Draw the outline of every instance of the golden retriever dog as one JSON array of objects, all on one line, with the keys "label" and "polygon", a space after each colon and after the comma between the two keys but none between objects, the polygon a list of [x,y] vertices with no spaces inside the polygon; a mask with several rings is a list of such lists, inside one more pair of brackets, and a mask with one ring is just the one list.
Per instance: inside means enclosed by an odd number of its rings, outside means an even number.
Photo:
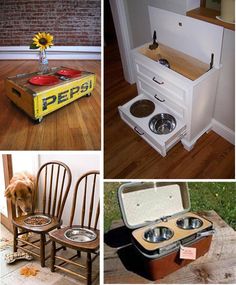
[{"label": "golden retriever dog", "polygon": [[10,198],[13,203],[16,207],[17,212],[17,216],[21,216],[30,213],[32,210],[32,201],[35,184],[35,177],[32,175],[26,172],[20,172],[22,173],[17,173],[11,178],[10,183],[5,191],[5,197]]}]

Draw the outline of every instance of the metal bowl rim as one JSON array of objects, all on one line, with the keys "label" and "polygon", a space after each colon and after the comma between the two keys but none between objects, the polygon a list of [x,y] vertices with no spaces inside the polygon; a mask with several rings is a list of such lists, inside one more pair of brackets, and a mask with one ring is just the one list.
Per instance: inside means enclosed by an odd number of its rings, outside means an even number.
[{"label": "metal bowl rim", "polygon": [[[191,230],[200,229],[198,228],[202,227],[203,223],[202,219],[196,217],[190,216],[189,217],[179,218],[176,222],[177,227],[184,230]],[[197,228],[185,228],[181,227],[178,225],[178,221],[180,221],[186,219],[186,218],[190,219],[190,218],[194,219],[198,219],[200,221],[201,225]]]},{"label": "metal bowl rim", "polygon": [[[33,215],[32,215],[28,217],[25,219],[24,218],[24,222],[27,226],[36,227],[40,227],[50,224],[52,220],[49,216],[42,214],[35,214]],[[31,219],[32,218],[36,218],[34,217],[45,218],[48,220],[45,224],[39,225],[33,225],[26,222],[26,221]]]},{"label": "metal bowl rim", "polygon": [[97,233],[94,231],[90,229],[79,227],[73,227],[68,229],[67,229],[64,234],[64,236],[65,238],[74,242],[80,243],[84,243],[82,242],[78,242],[70,238],[66,235],[69,232],[73,232],[75,230],[82,230],[87,232],[91,234],[93,234],[93,238],[91,240],[87,241],[84,242],[90,242],[96,239],[97,237]]},{"label": "metal bowl rim", "polygon": [[169,121],[168,120],[172,123],[170,124],[174,123],[174,128],[172,129],[167,133],[166,134],[170,134],[169,133],[173,132],[176,127],[177,123],[177,122],[174,116],[168,113],[159,113],[155,115],[149,120],[148,126],[149,124],[149,129],[154,133],[160,135],[166,135],[164,134],[166,133],[159,133],[152,130],[150,126],[152,121],[157,117],[161,115],[163,116],[165,115],[169,117],[170,117],[171,120],[170,120],[166,118],[159,118],[161,119]]},{"label": "metal bowl rim", "polygon": [[[154,226],[156,227],[151,227],[147,230],[145,231],[143,235],[143,239],[147,242],[152,243],[159,243],[170,240],[174,235],[174,231],[168,227],[164,226]],[[156,242],[154,241],[148,241],[145,237],[145,233],[148,231],[155,229],[156,228],[164,228],[168,229],[171,233],[171,235],[169,239]]]},{"label": "metal bowl rim", "polygon": [[[152,115],[156,108],[155,104],[152,100],[148,99],[140,99],[132,103],[130,107],[129,106],[129,110],[131,114],[131,115],[137,118],[144,118],[149,116]],[[151,113],[147,115],[141,117],[137,116],[134,115],[131,110],[132,110],[132,106],[134,108],[133,106],[140,104],[142,102],[144,102],[142,101],[148,102],[153,109]]]}]

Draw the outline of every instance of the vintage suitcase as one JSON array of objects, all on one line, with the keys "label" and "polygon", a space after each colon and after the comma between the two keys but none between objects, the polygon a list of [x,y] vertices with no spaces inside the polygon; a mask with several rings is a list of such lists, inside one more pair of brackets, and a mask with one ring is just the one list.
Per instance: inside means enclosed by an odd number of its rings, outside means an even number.
[{"label": "vintage suitcase", "polygon": [[[118,198],[121,211],[124,222],[128,228],[133,229],[132,234],[132,242],[139,253],[140,260],[148,278],[152,280],[157,280],[177,270],[208,252],[214,231],[212,222],[194,213],[190,212],[190,201],[188,187],[186,183],[164,183],[141,182],[137,183],[127,183],[120,186],[118,193]],[[184,252],[189,251],[190,256],[180,256],[180,251]],[[195,257],[191,256],[195,251]]]},{"label": "vintage suitcase", "polygon": [[[90,95],[95,86],[95,82],[96,78],[94,73],[83,71],[77,71],[64,67],[57,68],[52,68],[46,76],[50,75],[45,81],[45,74],[35,73],[23,74],[15,75],[17,76],[7,78],[6,83],[6,93],[10,100],[37,122],[41,122],[42,118],[46,115],[64,106],[81,97]],[[40,85],[42,84],[53,84],[51,85]],[[53,82],[46,80],[53,79]],[[70,78],[68,74],[72,74]]]}]

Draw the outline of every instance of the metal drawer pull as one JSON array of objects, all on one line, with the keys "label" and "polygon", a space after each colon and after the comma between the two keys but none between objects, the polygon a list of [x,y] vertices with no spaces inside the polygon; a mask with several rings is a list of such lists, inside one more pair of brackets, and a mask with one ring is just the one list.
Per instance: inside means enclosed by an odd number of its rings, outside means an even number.
[{"label": "metal drawer pull", "polygon": [[137,128],[138,127],[134,127],[135,132],[140,135],[144,135],[144,133],[140,133]]},{"label": "metal drawer pull", "polygon": [[155,79],[155,75],[152,80],[157,83],[161,85],[162,84],[164,84],[164,82],[160,82]]},{"label": "metal drawer pull", "polygon": [[165,102],[165,99],[163,99],[163,100],[158,98],[156,94],[154,96],[157,100],[161,102]]}]

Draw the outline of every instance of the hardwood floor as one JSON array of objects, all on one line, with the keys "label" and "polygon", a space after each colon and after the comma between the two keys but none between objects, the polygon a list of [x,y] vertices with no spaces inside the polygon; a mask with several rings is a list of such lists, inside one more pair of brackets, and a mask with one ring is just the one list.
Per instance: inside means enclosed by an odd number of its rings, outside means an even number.
[{"label": "hardwood floor", "polygon": [[6,96],[4,88],[4,80],[9,76],[13,76],[17,74],[33,72],[37,69],[37,61],[27,61],[19,60],[17,61],[0,61],[0,94],[1,98],[0,111],[0,120],[1,124],[0,131],[0,149],[3,150],[100,150],[101,144],[100,135],[101,137],[100,124],[101,120],[100,97],[100,88],[101,84],[100,69],[101,61],[95,61],[75,60],[71,61],[51,60],[49,62],[51,67],[58,66],[65,66],[93,72],[96,74],[96,84],[95,88],[92,92],[92,96],[79,99],[52,113],[44,117],[43,121],[39,124],[34,124],[31,118],[30,118],[14,105],[10,101]]},{"label": "hardwood floor", "polygon": [[104,158],[104,176],[108,179],[128,179],[150,179],[154,178],[165,179],[229,179],[235,177],[234,159],[234,146],[212,131],[202,136],[197,142],[193,150],[189,152],[184,149],[181,143],[173,147],[164,158],[160,155],[152,148],[129,127],[120,119],[117,107],[123,104],[137,95],[136,85],[130,85],[124,80],[120,58],[115,45],[110,45],[105,48],[105,68],[104,105],[104,125],[105,123],[104,144],[105,149]]}]

